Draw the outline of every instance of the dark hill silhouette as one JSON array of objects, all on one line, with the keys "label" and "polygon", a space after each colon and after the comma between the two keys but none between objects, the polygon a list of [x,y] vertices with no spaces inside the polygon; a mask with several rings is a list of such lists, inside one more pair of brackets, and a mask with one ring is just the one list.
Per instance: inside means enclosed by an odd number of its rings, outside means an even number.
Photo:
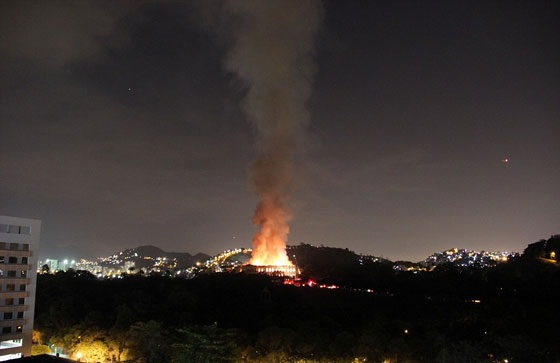
[{"label": "dark hill silhouette", "polygon": [[553,235],[547,240],[543,239],[537,242],[529,244],[525,250],[524,249],[523,257],[530,258],[542,258],[551,260],[560,261],[560,235]]}]

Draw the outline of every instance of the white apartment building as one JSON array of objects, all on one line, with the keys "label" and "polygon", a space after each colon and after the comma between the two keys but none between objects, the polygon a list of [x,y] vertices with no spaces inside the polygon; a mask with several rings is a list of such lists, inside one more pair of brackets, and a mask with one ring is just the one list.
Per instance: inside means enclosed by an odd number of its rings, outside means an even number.
[{"label": "white apartment building", "polygon": [[0,216],[0,361],[8,360],[31,355],[32,338],[34,315],[36,284],[36,273],[41,221],[14,217]]}]

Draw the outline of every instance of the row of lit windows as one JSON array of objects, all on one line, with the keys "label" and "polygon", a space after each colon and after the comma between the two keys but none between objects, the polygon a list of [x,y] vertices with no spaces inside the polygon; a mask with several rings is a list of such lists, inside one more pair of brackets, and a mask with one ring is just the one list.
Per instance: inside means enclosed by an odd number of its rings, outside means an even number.
[{"label": "row of lit windows", "polygon": [[0,232],[6,233],[17,234],[21,234],[30,235],[32,229],[28,226],[11,225],[5,224],[0,224]]},{"label": "row of lit windows", "polygon": [[295,272],[296,270],[295,266],[271,266],[269,267],[259,267],[257,268],[257,272]]}]

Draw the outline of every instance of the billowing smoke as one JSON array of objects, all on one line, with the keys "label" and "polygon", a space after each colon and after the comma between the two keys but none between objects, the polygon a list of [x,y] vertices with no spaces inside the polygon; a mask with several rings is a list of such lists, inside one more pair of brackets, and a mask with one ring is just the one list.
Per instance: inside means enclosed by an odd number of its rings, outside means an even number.
[{"label": "billowing smoke", "polygon": [[294,161],[300,148],[303,128],[308,123],[309,115],[307,104],[311,90],[311,84],[316,68],[314,60],[314,41],[322,19],[323,9],[319,0],[232,0],[224,2],[224,9],[235,25],[232,41],[225,64],[227,71],[234,73],[246,87],[246,96],[243,109],[258,131],[258,156],[250,167],[249,183],[260,199],[252,220],[259,229],[254,238],[251,263],[255,265],[291,265],[285,250],[291,216],[288,205],[295,188]]}]

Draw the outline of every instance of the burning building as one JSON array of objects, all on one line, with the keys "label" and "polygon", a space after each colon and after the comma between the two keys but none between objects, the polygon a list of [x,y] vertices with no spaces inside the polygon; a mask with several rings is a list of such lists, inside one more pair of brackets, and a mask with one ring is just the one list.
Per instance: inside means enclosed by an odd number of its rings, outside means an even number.
[{"label": "burning building", "polygon": [[257,266],[249,264],[238,267],[238,272],[266,274],[272,276],[287,277],[297,277],[299,273],[299,269],[294,265],[267,265]]}]

